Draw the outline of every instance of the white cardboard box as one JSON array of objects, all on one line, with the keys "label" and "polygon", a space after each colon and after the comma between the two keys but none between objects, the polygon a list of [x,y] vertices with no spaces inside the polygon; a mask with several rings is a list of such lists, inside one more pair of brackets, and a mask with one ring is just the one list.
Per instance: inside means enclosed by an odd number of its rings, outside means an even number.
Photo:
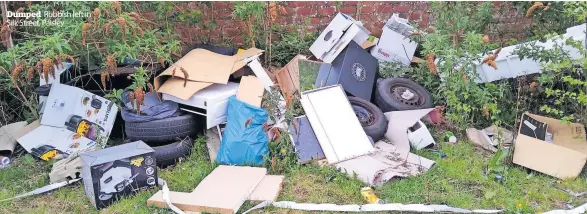
[{"label": "white cardboard box", "polygon": [[370,32],[363,27],[362,23],[345,14],[339,13],[324,30],[311,46],[310,50],[315,57],[327,63],[331,63],[349,43],[352,40],[360,44],[364,42],[369,38]]},{"label": "white cardboard box", "polygon": [[399,62],[405,65],[410,65],[411,62],[418,44],[403,35],[396,32],[384,26],[382,35],[377,45],[371,49],[371,55],[379,60],[391,62]]},{"label": "white cardboard box", "polygon": [[[38,127],[17,140],[28,152],[45,160],[50,160],[60,153],[66,156],[89,147],[99,145],[105,145],[108,139],[118,111],[118,107],[110,101],[76,87],[55,83],[52,86],[43,111],[43,116]],[[46,151],[57,150],[56,154],[47,154]]]},{"label": "white cardboard box", "polygon": [[167,94],[163,93],[162,100],[170,100],[182,104],[206,110],[206,124],[207,129],[211,128],[224,122],[226,122],[226,115],[227,111],[228,99],[231,96],[236,95],[239,87],[238,83],[229,82],[228,84],[214,84],[201,90],[197,92],[187,100],[183,100],[172,95]]}]

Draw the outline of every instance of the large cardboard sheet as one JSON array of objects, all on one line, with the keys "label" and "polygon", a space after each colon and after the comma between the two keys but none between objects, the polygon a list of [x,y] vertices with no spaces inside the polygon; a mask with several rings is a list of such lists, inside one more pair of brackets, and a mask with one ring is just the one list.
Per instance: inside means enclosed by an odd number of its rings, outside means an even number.
[{"label": "large cardboard sheet", "polygon": [[48,149],[57,149],[61,154],[67,155],[92,146],[98,145],[105,145],[107,141],[114,123],[119,108],[115,104],[108,100],[78,88],[61,84],[53,84],[44,108],[43,117],[40,122],[40,126],[17,140],[29,153],[38,156]]},{"label": "large cardboard sheet", "polygon": [[348,100],[344,91],[340,85],[333,85],[335,86],[326,87],[302,93],[301,103],[325,155],[330,164],[342,161],[367,154],[373,151],[373,147],[368,137],[365,133],[352,108]]},{"label": "large cardboard sheet", "polygon": [[[196,92],[213,84],[211,83],[227,84],[230,75],[248,64],[246,59],[263,54],[262,50],[252,48],[238,53],[233,56],[228,56],[222,55],[203,49],[195,49],[191,51],[155,78],[154,83],[156,90],[160,93],[165,93],[186,100],[190,98]],[[186,70],[187,76],[181,70]]]}]

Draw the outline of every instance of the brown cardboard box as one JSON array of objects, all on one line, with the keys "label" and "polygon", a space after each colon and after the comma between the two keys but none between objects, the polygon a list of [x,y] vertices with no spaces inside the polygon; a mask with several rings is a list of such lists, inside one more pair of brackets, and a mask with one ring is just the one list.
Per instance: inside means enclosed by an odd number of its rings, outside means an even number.
[{"label": "brown cardboard box", "polygon": [[[191,51],[155,78],[154,83],[155,89],[160,93],[165,93],[186,100],[198,91],[207,87],[214,83],[225,84],[227,83],[230,75],[246,65],[245,59],[253,56],[262,54],[263,50],[253,48],[242,51],[233,56],[227,56],[219,54],[203,49],[195,49]],[[182,67],[188,75],[187,78],[181,70]],[[187,79],[187,84],[184,80]]]},{"label": "brown cardboard box", "polygon": [[[585,130],[583,125],[575,123],[567,124],[562,123],[562,121],[555,119],[528,113],[524,113],[529,117],[538,121],[548,124],[548,132],[553,134],[553,142],[551,143],[532,137],[521,134],[520,130],[515,141],[515,147],[513,159],[514,163],[561,179],[568,178],[576,178],[581,172],[587,160],[587,141],[585,137]],[[524,125],[522,121],[519,129]]]}]

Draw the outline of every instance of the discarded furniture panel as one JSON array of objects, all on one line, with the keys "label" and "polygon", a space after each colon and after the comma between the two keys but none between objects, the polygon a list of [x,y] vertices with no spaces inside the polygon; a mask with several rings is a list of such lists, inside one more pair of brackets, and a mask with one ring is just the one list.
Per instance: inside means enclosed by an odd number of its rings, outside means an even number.
[{"label": "discarded furniture panel", "polygon": [[[266,176],[266,169],[254,167],[228,166],[221,165],[215,169],[198,184],[192,193],[170,192],[169,197],[172,204],[185,211],[217,213],[226,214],[235,214],[241,206],[249,197]],[[167,208],[167,204],[163,198],[162,191],[159,191],[147,200],[147,205],[156,207]]]},{"label": "discarded furniture panel", "polygon": [[[226,117],[228,102],[228,98],[236,94],[238,90],[239,84],[230,82],[226,84],[214,84],[202,90],[197,92],[187,100],[183,100],[175,96],[163,93],[162,98],[165,100],[170,100],[182,104],[205,110],[203,114],[206,118],[206,128],[209,129],[226,121]],[[194,112],[191,109],[190,112]]]},{"label": "discarded furniture panel", "polygon": [[[587,141],[585,135],[585,129],[583,125],[576,123],[566,124],[559,120],[529,113],[525,113],[520,124],[520,129],[515,140],[515,144],[513,156],[513,163],[562,179],[569,178],[576,178],[581,172],[587,160]],[[547,124],[547,131],[553,135],[551,143],[540,139],[534,133],[530,134],[522,132],[523,126],[527,126],[525,118],[529,118],[542,123]]]},{"label": "discarded furniture panel", "polygon": [[284,183],[285,176],[279,175],[266,175],[263,179],[257,186],[248,198],[248,200],[255,201],[264,201],[268,200],[275,201],[278,197],[282,187],[283,181]]},{"label": "discarded furniture panel", "polygon": [[324,153],[313,130],[307,117],[305,116],[296,117],[292,123],[295,123],[295,125],[290,125],[289,130],[295,150],[298,154],[298,161],[303,164],[309,162],[313,160],[317,160],[324,159],[325,157]]},{"label": "discarded furniture panel", "polygon": [[377,76],[377,60],[352,40],[348,45],[334,61],[332,62],[330,67],[324,64],[321,68],[315,83],[318,88],[321,87],[339,84],[341,85],[345,91],[354,96],[367,100],[371,100],[372,93],[375,85],[375,80]]},{"label": "discarded furniture panel", "polygon": [[277,82],[279,85],[282,95],[286,97],[290,96],[300,91],[300,77],[299,64],[300,60],[305,60],[307,56],[301,55],[297,55],[280,70],[276,73],[277,78]]},{"label": "discarded furniture panel", "polygon": [[335,85],[304,92],[302,94],[301,103],[304,110],[325,155],[329,163],[334,163],[370,153],[374,149],[368,137],[365,133],[352,108],[348,100],[344,91],[340,85]]}]

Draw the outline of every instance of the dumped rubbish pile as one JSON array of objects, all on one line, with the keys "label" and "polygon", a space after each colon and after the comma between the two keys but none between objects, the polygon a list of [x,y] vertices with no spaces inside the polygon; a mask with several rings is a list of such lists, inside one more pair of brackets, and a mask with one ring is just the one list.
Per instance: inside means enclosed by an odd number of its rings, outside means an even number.
[{"label": "dumped rubbish pile", "polygon": [[[434,167],[436,162],[411,152],[425,149],[447,155],[436,150],[437,144],[428,127],[442,123],[442,110],[435,107],[429,90],[409,79],[398,77],[385,79],[378,77],[380,62],[395,62],[407,67],[414,61],[418,44],[407,37],[413,28],[395,13],[383,27],[380,39],[373,35],[360,22],[345,14],[339,13],[310,47],[314,60],[299,54],[278,72],[272,73],[263,68],[259,58],[265,51],[254,48],[246,49],[223,48],[207,45],[198,45],[189,50],[176,62],[162,69],[147,85],[152,86],[152,92],[128,88],[122,92],[118,103],[76,87],[51,80],[51,85],[41,84],[39,95],[43,101],[40,119],[32,123],[22,122],[6,125],[0,129],[0,167],[10,167],[10,156],[17,143],[34,156],[45,161],[56,160],[50,175],[51,185],[16,197],[38,194],[81,180],[89,200],[98,210],[107,207],[123,196],[128,196],[138,191],[163,187],[147,201],[147,205],[172,209],[175,213],[194,212],[236,213],[245,201],[263,202],[250,210],[260,209],[269,205],[282,208],[315,211],[343,211],[347,212],[370,211],[457,212],[497,213],[501,210],[468,210],[437,205],[387,203],[375,196],[371,188],[363,188],[362,192],[370,204],[364,205],[305,204],[285,201],[276,202],[285,179],[284,175],[268,175],[267,169],[261,167],[270,153],[268,143],[281,137],[290,139],[300,164],[322,163],[354,176],[370,187],[381,186],[397,178],[421,175]],[[523,116],[518,134],[496,126],[481,130],[467,129],[467,136],[475,145],[492,152],[498,152],[497,144],[513,150],[514,163],[558,178],[577,177],[585,165],[585,140],[571,138],[575,135],[584,135],[584,128],[580,124],[563,125],[557,120],[527,113]],[[191,154],[195,136],[206,135],[210,161],[221,164],[190,192],[172,192],[158,175],[158,169],[172,166]],[[126,143],[115,146],[107,146],[114,124],[123,124]],[[292,100],[298,97],[304,113],[286,120],[286,113]],[[278,98],[275,105],[278,111],[269,111],[263,104],[268,102],[267,94]],[[460,144],[453,132],[447,132],[442,141]],[[302,69],[304,63],[316,64],[315,69]],[[275,134],[284,129],[287,136]]]}]

